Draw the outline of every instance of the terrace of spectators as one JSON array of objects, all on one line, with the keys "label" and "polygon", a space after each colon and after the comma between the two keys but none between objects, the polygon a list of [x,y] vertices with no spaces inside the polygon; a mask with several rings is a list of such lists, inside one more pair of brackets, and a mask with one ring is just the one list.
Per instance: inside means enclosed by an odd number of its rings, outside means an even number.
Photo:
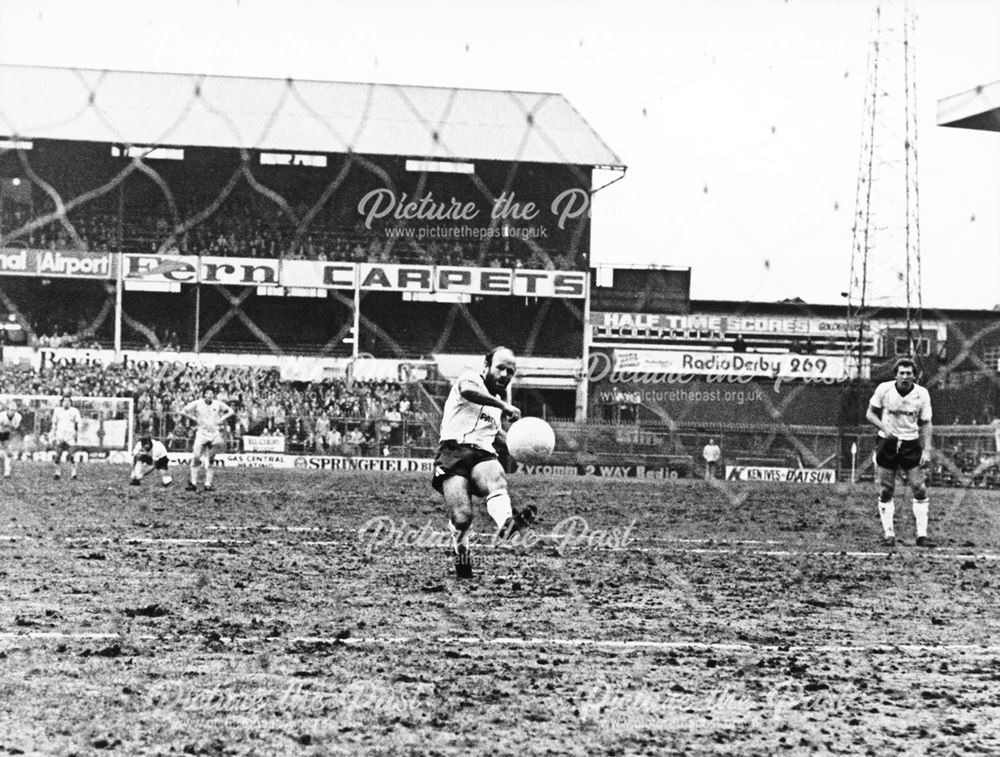
[{"label": "terrace of spectators", "polygon": [[[490,218],[492,205],[504,191],[545,208],[567,186],[589,190],[589,175],[576,168],[480,164],[475,177],[407,172],[398,160],[381,159],[377,164],[365,159],[332,155],[330,168],[259,165],[260,152],[201,148],[187,150],[184,161],[115,158],[107,145],[38,141],[25,151],[0,150],[0,240],[3,246],[42,249],[326,260],[349,262],[431,263],[499,268],[586,269],[589,257],[588,219],[584,216],[566,225],[546,224],[543,238],[531,237],[541,227],[523,220]],[[477,207],[476,222],[434,221],[436,237],[427,235],[427,224],[386,217],[369,219],[360,212],[363,199],[369,192],[392,191],[394,197],[456,198]]]},{"label": "terrace of spectators", "polygon": [[0,389],[3,394],[126,397],[134,399],[136,435],[148,434],[161,440],[172,450],[190,450],[194,427],[180,412],[184,405],[199,396],[205,384],[215,386],[219,397],[236,411],[227,428],[230,449],[239,450],[243,435],[267,435],[284,437],[288,450],[321,454],[382,454],[387,447],[393,454],[410,447],[430,447],[435,441],[427,415],[419,409],[421,402],[418,388],[393,382],[332,380],[314,383],[282,381],[277,369],[240,366],[207,368],[159,369],[131,364],[106,366],[53,364],[37,371],[20,365],[4,369]]}]

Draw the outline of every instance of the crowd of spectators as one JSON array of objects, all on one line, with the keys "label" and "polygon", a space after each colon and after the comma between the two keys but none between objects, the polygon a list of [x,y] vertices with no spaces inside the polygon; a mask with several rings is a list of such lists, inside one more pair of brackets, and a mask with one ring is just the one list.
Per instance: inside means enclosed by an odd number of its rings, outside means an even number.
[{"label": "crowd of spectators", "polygon": [[458,239],[443,241],[420,239],[381,229],[367,229],[359,225],[348,228],[336,228],[314,224],[304,230],[273,218],[271,222],[246,208],[241,208],[229,216],[218,213],[179,233],[173,234],[170,222],[161,215],[153,228],[140,228],[129,222],[126,226],[124,251],[159,253],[352,262],[432,264],[498,268],[573,269],[586,264],[582,257],[512,237],[499,237],[488,240]]},{"label": "crowd of spectators", "polygon": [[237,366],[208,368],[194,367],[138,368],[134,365],[68,365],[56,364],[37,370],[21,366],[5,368],[0,392],[7,394],[127,397],[134,399],[136,435],[148,434],[163,441],[171,451],[189,450],[194,431],[192,423],[180,413],[185,404],[199,397],[206,383],[215,386],[218,398],[231,406],[237,414],[227,424],[230,450],[239,451],[244,436],[283,437],[287,451],[320,454],[378,455],[398,452],[402,446],[429,444],[423,417],[416,411],[409,387],[392,382],[364,382],[333,380],[316,383],[283,381],[277,369]]},{"label": "crowd of spectators", "polygon": [[943,485],[964,485],[994,489],[1000,487],[1000,419],[995,419],[991,424],[995,430],[994,450],[990,449],[989,440],[975,440],[980,443],[967,445],[959,441],[945,447],[942,451],[943,455],[938,460],[931,472],[932,483]]},{"label": "crowd of spectators", "polygon": [[[10,312],[0,316],[0,349],[5,345],[19,345],[50,348],[69,347],[80,349],[98,349],[102,346],[98,335],[107,318],[107,312],[90,313],[89,317],[78,315],[81,304],[78,300],[64,297],[52,297],[41,303],[23,302],[17,307],[18,315]],[[38,304],[42,307],[31,307]]]},{"label": "crowd of spectators", "polygon": [[406,234],[406,226],[367,228],[357,220],[352,224],[334,224],[330,219],[316,218],[307,226],[297,225],[275,205],[261,202],[248,197],[245,202],[228,202],[201,218],[212,200],[205,198],[202,206],[195,199],[179,212],[180,228],[166,207],[126,207],[123,215],[109,208],[88,206],[70,211],[65,222],[58,220],[30,229],[31,219],[40,217],[44,211],[24,205],[5,204],[0,220],[0,235],[7,245],[50,250],[124,251],[130,253],[147,253],[297,259],[346,262],[374,262],[457,265],[475,267],[569,270],[582,268],[588,263],[581,250],[558,249],[547,240],[536,240],[515,235],[485,238],[421,239]]}]

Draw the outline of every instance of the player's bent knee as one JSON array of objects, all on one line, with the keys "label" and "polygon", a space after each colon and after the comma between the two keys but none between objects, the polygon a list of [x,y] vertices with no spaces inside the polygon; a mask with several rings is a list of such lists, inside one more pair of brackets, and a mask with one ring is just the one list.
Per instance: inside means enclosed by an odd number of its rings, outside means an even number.
[{"label": "player's bent knee", "polygon": [[459,509],[466,508],[471,512],[471,502],[469,490],[469,480],[459,475],[452,475],[442,480],[442,492],[444,496],[446,506],[452,511]]},{"label": "player's bent knee", "polygon": [[927,499],[927,489],[925,483],[921,483],[913,486],[913,499],[920,501]]},{"label": "player's bent knee", "polygon": [[487,496],[508,491],[508,486],[507,482],[503,476],[497,478],[488,480],[485,487],[487,494]]},{"label": "player's bent knee", "polygon": [[451,515],[451,523],[460,531],[464,531],[471,527],[473,520],[473,514],[471,508],[456,508]]},{"label": "player's bent knee", "polygon": [[508,486],[504,470],[498,461],[492,460],[478,465],[473,469],[473,482],[476,489],[476,493],[484,497],[489,495],[507,490]]},{"label": "player's bent knee", "polygon": [[463,531],[468,529],[471,525],[473,521],[473,510],[471,502],[466,494],[464,497],[458,496],[445,500],[450,508],[450,518],[452,523],[458,530]]},{"label": "player's bent knee", "polygon": [[894,487],[883,484],[880,489],[880,501],[884,502],[888,502],[893,499],[894,491]]}]

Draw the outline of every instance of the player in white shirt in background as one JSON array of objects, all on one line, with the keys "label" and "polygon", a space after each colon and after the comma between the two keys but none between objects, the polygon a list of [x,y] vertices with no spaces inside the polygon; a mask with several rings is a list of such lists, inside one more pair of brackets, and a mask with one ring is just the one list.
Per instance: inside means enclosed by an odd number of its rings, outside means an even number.
[{"label": "player in white shirt in background", "polygon": [[172,482],[172,478],[169,472],[169,460],[167,450],[161,442],[148,436],[142,436],[133,451],[133,466],[130,478],[130,485],[140,485],[142,479],[154,470],[160,471],[162,487],[169,486]]},{"label": "player in white shirt in background", "polygon": [[212,463],[217,453],[224,446],[223,423],[236,413],[225,403],[215,398],[215,389],[211,386],[205,386],[202,391],[202,397],[187,404],[182,410],[182,414],[196,423],[196,433],[193,446],[189,482],[185,490],[192,491],[197,490],[198,468],[205,467],[203,491],[213,491],[213,476]]},{"label": "player in white shirt in background", "polygon": [[50,443],[54,449],[55,455],[54,460],[56,468],[54,476],[56,480],[61,479],[61,467],[64,456],[69,458],[71,465],[71,478],[76,480],[78,473],[78,462],[77,447],[79,439],[79,432],[82,420],[79,410],[72,406],[72,398],[67,395],[62,398],[58,407],[53,409],[50,436]]},{"label": "player in white shirt in background", "polygon": [[915,383],[915,362],[908,358],[899,358],[894,365],[895,380],[879,384],[870,401],[866,417],[878,430],[880,441],[876,454],[876,462],[880,487],[878,506],[884,533],[884,546],[895,546],[894,519],[894,493],[897,470],[905,474],[913,495],[912,506],[916,523],[917,547],[933,547],[927,536],[929,507],[924,468],[931,461],[932,443],[932,413],[930,395],[925,388]]},{"label": "player in white shirt in background", "polygon": [[16,404],[12,401],[7,403],[6,407],[0,414],[0,455],[2,455],[3,477],[8,479],[11,475],[11,452],[10,447],[13,433],[19,429],[22,421],[22,417],[16,408]]},{"label": "player in white shirt in background", "polygon": [[472,566],[469,545],[469,531],[473,521],[472,496],[485,497],[487,511],[497,524],[497,535],[505,539],[534,520],[535,508],[530,504],[517,514],[513,512],[503,466],[499,460],[495,444],[504,441],[505,434],[501,426],[501,419],[505,415],[517,421],[521,411],[508,401],[508,388],[516,370],[516,360],[511,350],[499,346],[487,354],[482,372],[470,370],[460,375],[453,385],[443,410],[439,450],[435,459],[432,486],[444,495],[446,505],[450,512],[450,524],[456,563],[456,575],[460,578],[471,578]]}]

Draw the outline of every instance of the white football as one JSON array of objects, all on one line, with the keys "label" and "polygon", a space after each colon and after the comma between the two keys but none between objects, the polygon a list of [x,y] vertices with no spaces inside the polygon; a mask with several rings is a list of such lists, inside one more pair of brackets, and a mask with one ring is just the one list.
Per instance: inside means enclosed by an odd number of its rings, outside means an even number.
[{"label": "white football", "polygon": [[514,422],[507,431],[506,441],[509,452],[514,459],[523,463],[533,463],[546,460],[552,455],[555,445],[555,435],[551,426],[541,418],[533,417],[527,417]]}]

